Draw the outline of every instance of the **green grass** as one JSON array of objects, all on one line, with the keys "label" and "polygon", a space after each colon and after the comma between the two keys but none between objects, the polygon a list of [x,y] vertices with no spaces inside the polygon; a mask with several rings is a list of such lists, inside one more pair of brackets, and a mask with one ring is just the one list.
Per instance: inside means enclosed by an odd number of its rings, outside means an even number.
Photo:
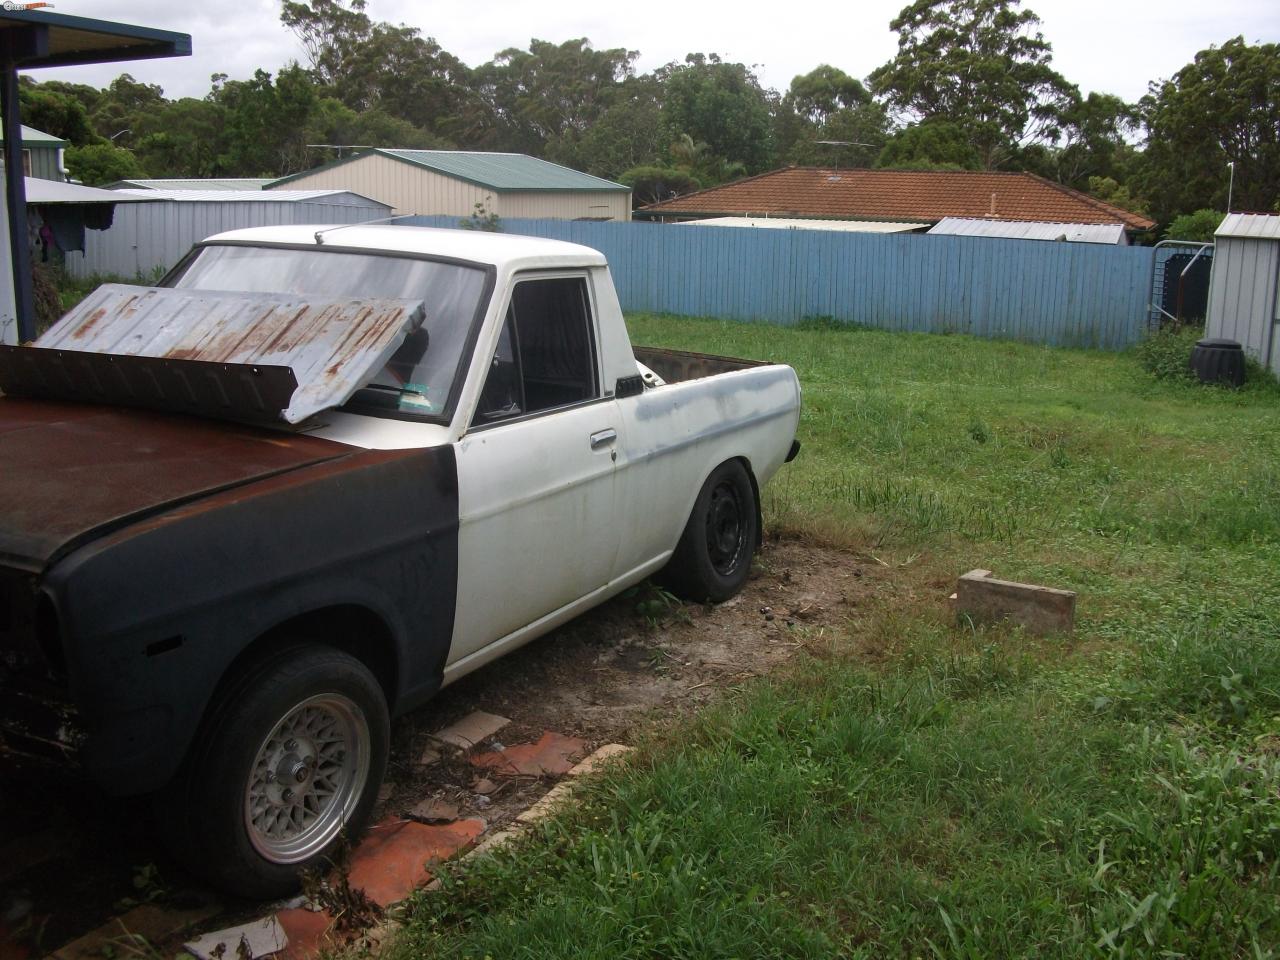
[{"label": "green grass", "polygon": [[[1152,379],[1133,356],[1047,349],[1003,342],[816,328],[796,330],[665,317],[630,317],[635,341],[791,362],[805,388],[801,455],[765,491],[771,531],[836,543],[879,558],[899,571],[878,601],[860,608],[844,633],[779,675],[754,684],[682,728],[657,727],[631,768],[600,780],[580,810],[546,825],[534,839],[500,855],[443,871],[444,891],[419,895],[391,957],[879,957],[1276,956],[1280,933],[1280,390],[1265,381],[1241,392]],[[1029,639],[1013,629],[956,625],[944,605],[955,575],[975,565],[1080,591],[1078,631],[1072,638]]]}]

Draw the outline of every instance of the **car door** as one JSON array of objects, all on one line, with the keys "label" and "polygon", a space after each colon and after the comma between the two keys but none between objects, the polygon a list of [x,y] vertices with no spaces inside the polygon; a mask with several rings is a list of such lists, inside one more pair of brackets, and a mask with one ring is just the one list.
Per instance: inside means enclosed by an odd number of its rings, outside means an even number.
[{"label": "car door", "polygon": [[598,332],[585,275],[526,275],[514,283],[504,324],[470,428],[457,445],[460,512],[458,598],[450,665],[606,585],[613,569],[620,536],[614,517],[616,505],[616,453],[619,426],[617,402],[603,390],[598,359]]}]

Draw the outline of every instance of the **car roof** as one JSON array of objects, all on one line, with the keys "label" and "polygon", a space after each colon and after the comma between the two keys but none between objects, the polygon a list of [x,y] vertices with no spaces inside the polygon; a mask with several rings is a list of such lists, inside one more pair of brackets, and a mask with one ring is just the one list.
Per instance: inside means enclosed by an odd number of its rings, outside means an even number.
[{"label": "car roof", "polygon": [[536,268],[575,267],[605,265],[607,260],[599,251],[585,246],[547,239],[490,232],[382,224],[366,225],[319,224],[260,227],[229,231],[206,238],[206,243],[230,242],[267,245],[316,246],[318,233],[321,246],[390,251],[463,260],[510,270]]}]

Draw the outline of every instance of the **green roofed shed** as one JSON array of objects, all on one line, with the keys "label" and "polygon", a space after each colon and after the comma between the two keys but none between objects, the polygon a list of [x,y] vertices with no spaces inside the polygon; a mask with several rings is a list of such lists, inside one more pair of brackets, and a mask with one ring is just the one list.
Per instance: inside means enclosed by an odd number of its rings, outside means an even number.
[{"label": "green roofed shed", "polygon": [[375,148],[308,171],[272,181],[267,188],[351,190],[391,205],[397,215],[472,215],[479,203],[485,211],[506,218],[525,218],[625,220],[630,218],[630,187],[524,154],[471,151],[423,150]]}]

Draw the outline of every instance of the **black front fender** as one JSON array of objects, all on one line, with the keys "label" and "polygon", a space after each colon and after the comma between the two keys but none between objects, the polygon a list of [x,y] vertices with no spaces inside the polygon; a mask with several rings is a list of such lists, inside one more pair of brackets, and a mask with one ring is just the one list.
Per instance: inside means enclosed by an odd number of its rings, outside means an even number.
[{"label": "black front fender", "polygon": [[[176,770],[220,681],[249,645],[290,620],[332,606],[365,610],[385,626],[392,645],[391,707],[421,700],[438,686],[452,635],[456,594],[458,509],[456,467],[451,446],[406,451],[367,451],[220,494],[146,520],[74,552],[47,573],[44,587],[58,613],[71,691],[88,733],[82,756],[89,772],[111,792],[142,793],[162,785]],[[365,638],[353,637],[344,645],[358,655]]]}]

